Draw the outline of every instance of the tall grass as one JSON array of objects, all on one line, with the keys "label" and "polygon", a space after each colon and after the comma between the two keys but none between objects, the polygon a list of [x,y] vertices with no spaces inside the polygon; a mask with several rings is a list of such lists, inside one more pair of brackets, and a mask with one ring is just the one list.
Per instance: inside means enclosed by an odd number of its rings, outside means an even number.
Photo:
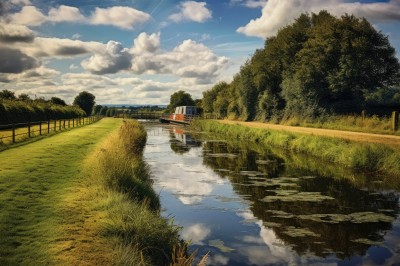
[{"label": "tall grass", "polygon": [[339,164],[343,166],[370,172],[376,172],[398,176],[400,176],[400,150],[380,144],[363,143],[353,142],[336,138],[297,134],[288,132],[270,130],[245,127],[245,126],[223,124],[216,121],[204,120],[196,120],[191,124],[195,129],[224,135],[229,138],[257,143],[266,147],[272,146],[294,151],[308,154],[320,158],[326,162],[331,162]]},{"label": "tall grass", "polygon": [[294,126],[299,126],[330,129],[351,131],[371,133],[384,134],[400,134],[399,130],[398,132],[393,132],[391,124],[391,118],[387,117],[369,116],[364,117],[357,115],[338,115],[334,116],[330,116],[317,118],[306,118],[292,117],[285,120],[280,121],[280,124]]},{"label": "tall grass", "polygon": [[[148,166],[143,162],[142,155],[146,140],[146,130],[136,121],[124,121],[119,131],[109,137],[93,155],[85,161],[85,172],[88,177],[88,185],[91,189],[93,196],[93,210],[104,212],[104,218],[101,222],[99,234],[115,244],[114,248],[115,252],[114,263],[118,265],[173,265],[178,260],[174,256],[176,249],[182,246],[178,233],[179,228],[160,215],[159,210],[160,204],[158,195],[152,190]],[[183,258],[190,258],[186,254]],[[183,266],[192,264],[179,264]]]}]

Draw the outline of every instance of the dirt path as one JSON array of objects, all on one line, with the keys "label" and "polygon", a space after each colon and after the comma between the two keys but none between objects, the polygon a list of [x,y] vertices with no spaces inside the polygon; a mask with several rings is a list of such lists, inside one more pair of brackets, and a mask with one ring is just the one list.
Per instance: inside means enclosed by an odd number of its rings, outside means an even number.
[{"label": "dirt path", "polygon": [[335,130],[301,127],[297,127],[281,125],[269,124],[258,122],[248,122],[225,120],[219,120],[219,122],[232,125],[236,124],[254,128],[263,128],[268,129],[285,131],[312,135],[325,136],[345,139],[362,142],[380,143],[388,145],[396,145],[400,146],[400,136],[378,134],[374,134],[357,132]]}]

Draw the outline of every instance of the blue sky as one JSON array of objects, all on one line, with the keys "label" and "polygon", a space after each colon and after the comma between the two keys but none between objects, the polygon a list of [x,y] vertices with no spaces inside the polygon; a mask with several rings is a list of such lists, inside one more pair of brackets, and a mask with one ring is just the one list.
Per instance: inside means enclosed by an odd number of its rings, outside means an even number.
[{"label": "blue sky", "polygon": [[167,104],[172,93],[179,90],[184,90],[192,94],[194,98],[201,98],[202,92],[210,88],[217,82],[224,80],[229,82],[244,62],[258,48],[262,48],[266,37],[273,36],[282,27],[286,25],[303,12],[317,12],[323,8],[335,15],[350,13],[368,18],[376,28],[388,35],[391,42],[398,52],[400,48],[400,0],[383,1],[315,0],[219,0],[208,1],[136,0],[88,0],[84,1],[70,0],[7,0],[0,3],[0,88],[15,91],[16,95],[26,93],[34,97],[60,97],[71,103],[74,97],[81,91],[85,90],[94,94],[98,103],[139,104]]}]

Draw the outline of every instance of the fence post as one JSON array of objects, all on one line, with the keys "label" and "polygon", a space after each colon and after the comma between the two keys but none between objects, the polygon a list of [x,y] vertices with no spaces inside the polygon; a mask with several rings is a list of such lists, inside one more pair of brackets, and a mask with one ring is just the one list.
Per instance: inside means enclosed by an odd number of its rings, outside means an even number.
[{"label": "fence post", "polygon": [[40,122],[39,126],[39,130],[41,136],[42,134],[42,122]]},{"label": "fence post", "polygon": [[65,125],[65,118],[63,121],[63,128],[65,129],[66,128]]},{"label": "fence post", "polygon": [[60,132],[62,128],[61,124],[61,120],[59,120],[59,128]]},{"label": "fence post", "polygon": [[56,126],[56,122],[58,121],[54,120],[54,132],[56,132],[57,124]]},{"label": "fence post", "polygon": [[365,121],[366,112],[364,109],[362,112],[362,121]]},{"label": "fence post", "polygon": [[399,116],[397,111],[393,111],[392,114],[392,130],[394,131],[398,130],[399,126]]},{"label": "fence post", "polygon": [[28,123],[28,138],[32,137],[31,136],[31,126],[29,121]]},{"label": "fence post", "polygon": [[15,127],[13,123],[12,126],[12,143],[15,143]]},{"label": "fence post", "polygon": [[68,128],[70,128],[70,119],[68,119]]},{"label": "fence post", "polygon": [[47,129],[49,130],[47,130],[49,134],[50,132],[50,120],[48,120],[48,125]]}]

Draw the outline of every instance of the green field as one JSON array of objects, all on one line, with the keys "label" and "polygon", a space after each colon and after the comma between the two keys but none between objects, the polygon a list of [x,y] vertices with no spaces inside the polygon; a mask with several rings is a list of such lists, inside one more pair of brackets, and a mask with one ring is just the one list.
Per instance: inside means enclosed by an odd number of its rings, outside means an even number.
[{"label": "green field", "polygon": [[64,197],[81,177],[84,158],[93,151],[96,145],[111,132],[117,129],[123,120],[111,119],[104,119],[97,123],[50,137],[30,144],[3,151],[0,156],[0,265],[42,265],[53,264],[53,260],[59,250],[53,248],[62,238],[64,234],[62,228],[65,218],[61,204]]}]

